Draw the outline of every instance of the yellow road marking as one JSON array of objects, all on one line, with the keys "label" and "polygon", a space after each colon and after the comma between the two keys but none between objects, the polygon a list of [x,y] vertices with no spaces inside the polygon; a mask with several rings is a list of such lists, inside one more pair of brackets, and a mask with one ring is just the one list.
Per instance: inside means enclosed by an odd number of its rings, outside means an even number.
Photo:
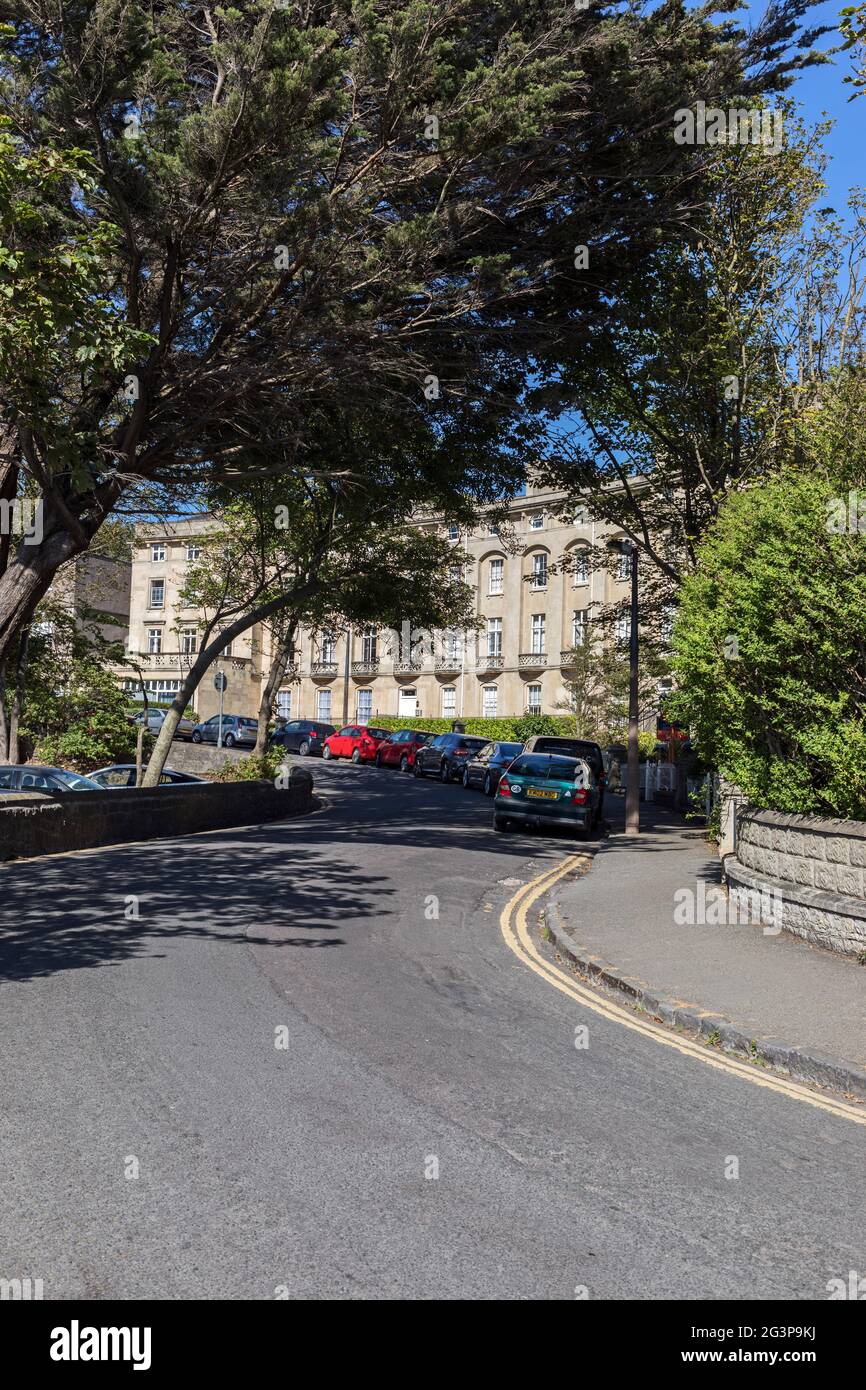
[{"label": "yellow road marking", "polygon": [[540,875],[517,890],[502,910],[499,926],[507,946],[526,965],[549,984],[597,1014],[711,1067],[861,1125],[866,1125],[866,1112],[849,1103],[819,1094],[791,1080],[757,1071],[754,1066],[727,1055],[709,1050],[706,1045],[678,1035],[659,1024],[637,1016],[570,978],[564,971],[544,959],[531,939],[527,917],[531,906],[559,880],[588,861],[588,856],[577,854],[568,857],[561,865]]}]

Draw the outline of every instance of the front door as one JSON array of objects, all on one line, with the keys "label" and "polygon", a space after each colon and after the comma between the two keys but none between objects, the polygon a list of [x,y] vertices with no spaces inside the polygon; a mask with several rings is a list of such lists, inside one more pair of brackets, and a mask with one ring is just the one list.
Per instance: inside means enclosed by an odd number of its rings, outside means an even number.
[{"label": "front door", "polygon": [[415,688],[401,688],[399,692],[398,701],[398,715],[401,717],[415,717],[417,710],[417,693]]}]

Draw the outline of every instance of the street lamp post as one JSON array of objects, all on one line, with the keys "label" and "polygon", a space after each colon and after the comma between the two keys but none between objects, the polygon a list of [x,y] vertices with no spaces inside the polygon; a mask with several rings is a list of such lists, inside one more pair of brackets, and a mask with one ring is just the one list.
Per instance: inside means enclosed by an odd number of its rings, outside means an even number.
[{"label": "street lamp post", "polygon": [[609,542],[611,548],[630,556],[630,577],[631,583],[629,649],[629,712],[626,805],[625,833],[628,837],[640,834],[640,773],[638,731],[639,714],[638,645],[638,548],[631,540],[617,540]]}]

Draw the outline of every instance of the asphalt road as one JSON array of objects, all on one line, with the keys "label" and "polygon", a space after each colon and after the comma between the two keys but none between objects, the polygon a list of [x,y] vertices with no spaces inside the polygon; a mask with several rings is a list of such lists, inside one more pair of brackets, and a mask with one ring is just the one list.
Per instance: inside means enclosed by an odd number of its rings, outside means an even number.
[{"label": "asphalt road", "polygon": [[[524,967],[502,941],[498,913],[517,887],[574,850],[570,839],[492,833],[490,803],[480,795],[390,771],[312,764],[329,804],[302,821],[51,858],[0,868],[0,1168],[0,1277],[43,1278],[46,1297],[533,1299],[662,1298],[827,1299],[827,1280],[866,1270],[865,1129],[719,1072],[584,1009]],[[573,1045],[578,1025],[589,1027],[589,1048]]]}]

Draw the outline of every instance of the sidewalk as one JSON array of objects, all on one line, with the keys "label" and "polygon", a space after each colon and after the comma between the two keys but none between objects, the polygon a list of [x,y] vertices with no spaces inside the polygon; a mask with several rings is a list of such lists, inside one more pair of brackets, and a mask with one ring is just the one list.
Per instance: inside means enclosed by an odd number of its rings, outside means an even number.
[{"label": "sidewalk", "polygon": [[700,882],[707,891],[720,883],[720,863],[701,833],[664,806],[641,803],[642,832],[638,840],[624,838],[624,797],[609,795],[604,806],[611,828],[584,878],[559,883],[546,919],[560,949],[575,957],[580,972],[599,976],[602,983],[634,995],[647,1011],[688,1030],[718,1035],[720,1045],[755,1055],[803,1080],[813,1080],[866,1097],[866,968],[784,933],[766,936],[760,925],[678,925],[675,920],[676,890],[688,889],[698,898]]}]

